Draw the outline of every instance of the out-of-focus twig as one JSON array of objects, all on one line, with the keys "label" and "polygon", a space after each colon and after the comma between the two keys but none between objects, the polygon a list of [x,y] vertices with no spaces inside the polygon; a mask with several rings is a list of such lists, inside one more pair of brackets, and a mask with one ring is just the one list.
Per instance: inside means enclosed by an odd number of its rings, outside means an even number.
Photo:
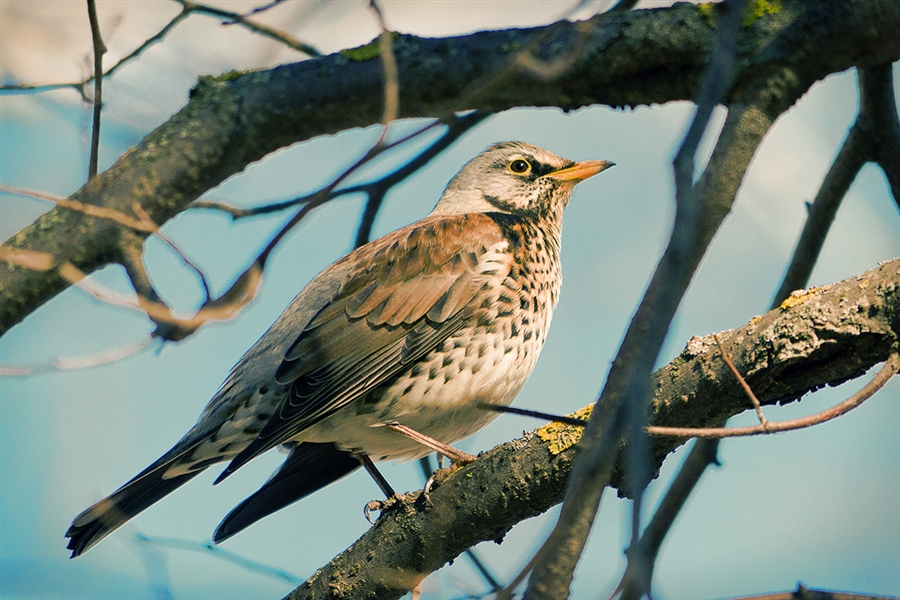
[{"label": "out-of-focus twig", "polygon": [[56,371],[80,370],[113,363],[139,354],[152,346],[154,339],[148,336],[147,338],[115,348],[105,350],[101,352],[86,355],[57,358],[46,363],[26,365],[0,365],[0,376],[25,376]]},{"label": "out-of-focus twig", "polygon": [[891,64],[859,69],[857,74],[859,83],[859,112],[809,209],[807,219],[782,282],[771,305],[776,306],[794,291],[805,287],[842,201],[861,168],[868,161],[875,161],[883,168],[895,201],[900,208],[900,125],[893,91]]},{"label": "out-of-focus twig", "polygon": [[253,32],[277,41],[293,49],[313,57],[321,56],[320,52],[310,44],[298,40],[286,32],[270,27],[262,23],[250,19],[238,13],[218,8],[214,6],[193,2],[189,0],[173,0],[189,11],[224,19],[230,23],[237,24]]},{"label": "out-of-focus twig", "polygon": [[[299,40],[284,32],[254,21],[241,14],[194,2],[179,0],[173,0],[182,6],[181,12],[164,25],[159,31],[145,40],[136,48],[120,59],[102,75],[109,78],[121,67],[142,54],[145,50],[161,41],[179,24],[193,13],[217,17],[284,44],[311,57],[318,57],[322,55],[314,46]],[[73,88],[85,98],[85,87],[95,80],[93,75],[81,81],[44,84],[0,84],[0,91],[7,93],[36,93],[66,88]]]},{"label": "out-of-focus twig", "polygon": [[93,106],[92,125],[88,178],[93,178],[98,173],[98,160],[102,103],[103,57],[107,50],[102,38],[97,17],[95,0],[87,0],[88,13],[91,31],[93,54],[93,71],[94,85],[92,101]]},{"label": "out-of-focus twig", "polygon": [[270,577],[295,585],[302,583],[303,579],[289,572],[266,565],[231,552],[211,542],[198,542],[174,538],[137,534],[133,537],[136,543],[201,553],[209,556],[235,565],[254,573]]},{"label": "out-of-focus twig", "polygon": [[628,560],[626,569],[618,586],[612,597],[618,596],[622,600],[638,600],[650,589],[655,562],[664,539],[691,493],[708,467],[717,463],[718,438],[712,440],[697,440],[676,474],[647,526],[638,539],[633,540],[626,552]]},{"label": "out-of-focus twig", "polygon": [[566,596],[605,488],[609,482],[621,437],[629,435],[629,491],[636,496],[632,525],[633,539],[639,535],[640,493],[649,478],[649,443],[643,430],[650,396],[650,374],[678,306],[708,245],[728,211],[751,158],[771,120],[764,120],[767,127],[745,127],[743,122],[751,112],[750,107],[731,108],[708,165],[697,184],[693,182],[694,156],[713,109],[725,96],[733,81],[735,37],[746,0],[730,0],[720,5],[716,45],[697,100],[697,110],[674,163],[676,187],[676,218],[669,244],[629,327],[607,379],[606,384],[581,441],[582,452],[573,468],[563,505],[556,525],[539,553],[524,597],[529,600],[562,598]]},{"label": "out-of-focus twig", "polygon": [[[35,271],[56,271],[61,278],[102,302],[146,313],[154,322],[169,324],[172,328],[171,332],[156,332],[154,336],[173,341],[181,340],[209,321],[230,319],[252,300],[258,291],[262,276],[262,269],[254,263],[243,272],[226,292],[217,298],[205,302],[202,307],[191,316],[183,318],[175,317],[169,307],[163,303],[141,295],[136,299],[89,280],[86,274],[68,261],[59,261],[49,253],[4,247],[0,247],[0,261]],[[133,284],[144,279],[134,275],[141,270],[129,272]],[[144,287],[138,283],[136,289]],[[136,260],[129,265],[137,265]]]},{"label": "out-of-focus twig", "polygon": [[370,0],[369,5],[376,16],[381,29],[379,37],[379,54],[383,65],[384,75],[384,114],[382,122],[385,126],[397,119],[399,112],[399,73],[393,50],[393,33],[386,28],[382,12],[375,0]]},{"label": "out-of-focus twig", "polygon": [[76,200],[61,197],[37,190],[29,190],[0,184],[0,192],[23,196],[49,202],[61,207],[90,216],[108,220],[138,232],[154,234],[170,248],[188,268],[196,274],[204,291],[205,297],[204,302],[210,298],[210,288],[205,275],[199,267],[191,260],[185,254],[169,237],[164,234],[140,204],[136,202],[132,202],[132,211],[137,216],[133,217],[114,209],[83,203]]}]

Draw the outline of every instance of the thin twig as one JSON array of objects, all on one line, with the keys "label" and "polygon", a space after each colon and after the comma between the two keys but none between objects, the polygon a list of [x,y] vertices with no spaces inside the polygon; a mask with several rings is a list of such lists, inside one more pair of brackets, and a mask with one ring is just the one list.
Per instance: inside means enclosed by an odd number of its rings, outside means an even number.
[{"label": "thin twig", "polygon": [[[174,0],[183,6],[181,12],[174,17],[155,34],[148,38],[136,48],[118,61],[102,75],[108,78],[121,67],[139,56],[150,47],[163,40],[172,29],[193,13],[219,17],[230,21],[258,34],[271,38],[312,57],[322,56],[320,52],[311,45],[297,40],[288,34],[253,21],[240,14],[196,3]],[[0,85],[0,91],[7,93],[37,93],[66,88],[73,88],[83,96],[85,87],[95,80],[93,74],[82,81],[47,84],[10,84]]]},{"label": "thin twig", "polygon": [[482,402],[479,406],[484,409],[496,412],[512,414],[540,419],[548,421],[583,427],[587,425],[587,420],[563,415],[557,415],[540,411]]},{"label": "thin twig", "polygon": [[166,235],[159,228],[149,215],[138,202],[132,202],[132,209],[137,217],[132,217],[114,209],[88,204],[36,190],[29,190],[0,184],[0,192],[23,196],[49,202],[61,207],[90,216],[111,221],[138,232],[154,234],[170,248],[188,268],[195,272],[199,279],[205,294],[204,302],[210,298],[210,289],[206,276],[198,266],[186,256],[182,250]]},{"label": "thin twig", "polygon": [[85,369],[112,363],[140,354],[151,346],[155,340],[149,336],[145,339],[118,347],[91,354],[54,359],[47,363],[27,365],[0,365],[0,376],[25,376],[56,371],[65,371]]},{"label": "thin twig", "polygon": [[210,542],[198,542],[173,538],[136,534],[134,538],[135,542],[139,543],[195,552],[208,555],[214,558],[228,562],[252,572],[274,578],[295,585],[302,583],[304,579],[286,571],[269,566],[228,551]]},{"label": "thin twig", "polygon": [[[461,116],[453,116],[447,123],[448,129],[441,138],[404,165],[384,177],[370,182],[332,190],[327,192],[327,200],[332,200],[342,196],[359,193],[365,193],[370,197],[386,193],[388,189],[403,181],[416,172],[470,129],[488,117],[490,113],[478,110]],[[310,194],[279,202],[269,203],[246,209],[215,201],[199,200],[192,203],[189,208],[217,210],[230,215],[234,220],[277,212],[302,204],[307,204],[319,198],[329,189],[337,185],[333,183]],[[368,209],[364,214],[357,232],[357,246],[367,243],[374,218],[374,214],[368,216]],[[389,150],[442,123],[437,120],[411,134],[384,147],[382,151]],[[356,170],[365,163],[359,163],[348,168]]]},{"label": "thin twig", "polygon": [[539,556],[539,552],[536,552],[528,562],[510,582],[504,588],[497,592],[496,600],[512,600],[516,588],[526,579],[533,569]]},{"label": "thin twig", "polygon": [[[187,257],[177,244],[159,229],[153,233],[163,242],[178,256],[182,263],[196,274],[204,291],[204,304],[211,298],[211,290],[207,279],[200,267]],[[153,222],[150,216],[137,201],[132,203],[132,209],[139,218],[146,221]]]},{"label": "thin twig", "polygon": [[734,437],[740,437],[775,433],[800,429],[826,422],[842,415],[859,406],[885,385],[900,367],[900,357],[895,353],[888,359],[875,377],[861,390],[846,400],[830,408],[815,414],[800,418],[786,421],[768,421],[766,426],[761,425],[735,428],[687,428],[652,426],[647,427],[647,431],[652,435],[663,435],[683,437],[715,438]]},{"label": "thin twig", "polygon": [[[0,247],[0,261],[37,271],[47,271],[54,270],[66,281],[92,296],[99,301],[145,313],[155,322],[169,324],[175,328],[171,338],[160,334],[156,335],[164,339],[177,340],[182,339],[209,321],[222,321],[231,319],[245,306],[252,301],[258,291],[262,277],[262,269],[255,263],[243,272],[223,295],[207,302],[191,316],[183,318],[174,316],[168,306],[161,302],[154,301],[142,295],[137,298],[124,294],[101,285],[89,279],[87,275],[70,262],[66,261],[60,262],[49,253],[4,247]],[[132,283],[139,280],[133,278]]]},{"label": "thin twig", "polygon": [[100,133],[102,101],[103,55],[108,51],[102,39],[96,12],[95,0],[87,0],[88,14],[90,23],[93,51],[93,70],[94,78],[92,132],[89,164],[88,179],[93,178],[98,173],[98,161]]},{"label": "thin twig", "polygon": [[[138,47],[118,61],[104,73],[104,77],[109,77],[126,63],[140,56],[145,50],[159,42],[179,23],[187,17],[191,11],[184,9],[154,35],[148,38]],[[0,85],[0,91],[11,93],[17,93],[42,92],[65,88],[73,88],[83,96],[85,87],[93,81],[93,74],[86,79],[78,82],[51,84],[22,84]]]},{"label": "thin twig", "polygon": [[380,8],[375,0],[370,0],[369,5],[376,16],[381,29],[379,37],[379,52],[383,67],[385,79],[384,88],[384,114],[382,122],[385,126],[397,119],[399,112],[399,71],[393,51],[393,33],[387,29]]},{"label": "thin twig", "polygon": [[250,11],[241,16],[247,17],[256,15],[269,10],[285,2],[287,0],[273,0],[267,4],[259,6],[254,8]]},{"label": "thin twig", "polygon": [[94,217],[109,220],[134,230],[146,233],[157,233],[159,227],[149,217],[143,218],[139,215],[135,218],[114,209],[80,202],[76,200],[60,197],[44,192],[36,190],[28,190],[12,186],[0,185],[0,192],[19,195],[53,203],[58,206]]},{"label": "thin twig", "polygon": [[216,7],[187,0],[173,0],[189,11],[224,19],[230,23],[237,24],[253,32],[277,41],[293,49],[306,54],[311,57],[318,57],[323,56],[316,48],[309,44],[298,40],[286,32],[270,27],[262,23],[247,18],[239,13],[221,9]]},{"label": "thin twig", "polygon": [[893,93],[891,64],[858,69],[859,112],[809,209],[808,216],[781,284],[773,300],[772,309],[796,290],[805,288],[838,210],[856,176],[867,161],[876,160],[886,175],[895,201],[900,208],[900,127]]},{"label": "thin twig", "polygon": [[758,416],[761,425],[765,428],[768,422],[763,412],[761,404],[752,389],[735,366],[729,355],[724,348],[718,334],[713,334],[713,338],[716,343],[723,361],[728,367],[746,394],[753,404]]}]

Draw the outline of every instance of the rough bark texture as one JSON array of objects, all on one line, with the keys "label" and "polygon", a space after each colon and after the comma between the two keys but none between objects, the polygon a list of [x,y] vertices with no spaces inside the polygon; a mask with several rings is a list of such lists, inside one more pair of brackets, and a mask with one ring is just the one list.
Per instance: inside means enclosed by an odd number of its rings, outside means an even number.
[{"label": "rough bark texture", "polygon": [[[477,461],[448,476],[426,502],[419,492],[411,493],[385,513],[367,533],[288,596],[290,600],[332,598],[398,598],[433,571],[457,557],[464,550],[482,541],[499,540],[519,521],[540,514],[562,499],[568,474],[578,450],[577,445],[552,453],[577,438],[578,428],[555,426],[527,434],[482,454]],[[897,350],[900,331],[900,259],[895,259],[859,276],[834,285],[815,288],[791,297],[783,306],[753,319],[741,328],[720,334],[724,347],[764,405],[794,401],[809,392],[859,376]],[[709,336],[693,338],[680,356],[654,374],[653,425],[702,427],[719,425],[726,419],[752,407]],[[687,440],[683,438],[658,438],[654,440],[654,466],[657,470],[666,456]]]},{"label": "rough bark texture", "polygon": [[[669,8],[600,15],[584,23],[563,22],[540,28],[484,32],[440,40],[401,35],[393,43],[400,73],[401,117],[441,116],[457,110],[480,109],[499,111],[518,106],[557,106],[567,111],[589,105],[632,106],[692,98],[705,67],[715,23],[713,9],[681,4]],[[71,198],[129,213],[136,199],[159,225],[172,218],[207,190],[278,148],[318,136],[377,123],[382,115],[382,69],[376,53],[358,49],[259,72],[227,74],[217,78],[203,78],[192,93],[189,104]],[[777,114],[791,106],[817,79],[856,66],[881,64],[900,60],[900,3],[893,0],[786,0],[776,13],[750,20],[741,28],[738,84],[730,100],[741,102],[742,82],[766,79],[766,98],[752,97],[752,103]],[[3,245],[3,249],[25,249],[49,253],[88,272],[122,260],[118,226],[58,208],[47,213]],[[68,285],[53,271],[35,271],[0,262],[0,335]],[[526,47],[555,77],[512,63]]]}]

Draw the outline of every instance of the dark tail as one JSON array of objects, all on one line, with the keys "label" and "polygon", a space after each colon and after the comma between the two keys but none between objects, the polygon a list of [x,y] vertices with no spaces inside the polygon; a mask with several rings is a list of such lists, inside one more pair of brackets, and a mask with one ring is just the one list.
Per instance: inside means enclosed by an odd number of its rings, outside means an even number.
[{"label": "dark tail", "polygon": [[[189,481],[209,466],[230,458],[227,454],[216,455],[206,460],[191,460],[191,454],[206,437],[190,432],[164,455],[112,494],[81,513],[73,522],[65,535],[69,540],[67,548],[72,550],[71,559],[81,555],[119,527],[142,511]],[[163,476],[173,468],[181,466],[181,474],[168,477]]]},{"label": "dark tail", "polygon": [[259,520],[280,509],[316,491],[341,478],[362,465],[351,453],[339,450],[333,444],[327,443],[301,443],[293,448],[287,459],[261,488],[230,512],[216,529],[213,538],[214,542],[218,543],[227,539]]},{"label": "dark tail", "polygon": [[162,479],[162,475],[167,469],[167,465],[152,470],[148,470],[131,480],[110,496],[92,506],[76,517],[66,533],[66,537],[70,538],[67,548],[72,550],[71,558],[75,558],[85,552],[133,517],[182,485],[200,473],[203,469],[167,479]]}]

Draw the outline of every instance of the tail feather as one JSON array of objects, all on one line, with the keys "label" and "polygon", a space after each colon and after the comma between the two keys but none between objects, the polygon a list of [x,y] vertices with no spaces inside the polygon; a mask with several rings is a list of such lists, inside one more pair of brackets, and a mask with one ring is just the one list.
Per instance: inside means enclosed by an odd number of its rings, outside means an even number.
[{"label": "tail feather", "polygon": [[72,551],[71,558],[78,557],[136,515],[199,474],[203,469],[174,477],[163,479],[167,464],[153,469],[149,469],[134,478],[108,497],[89,508],[76,517],[66,534],[69,539],[67,548]]},{"label": "tail feather", "polygon": [[259,490],[245,500],[229,513],[217,528],[213,536],[215,544],[224,541],[259,520],[293,503],[343,477],[361,466],[360,462],[351,453],[339,450],[333,444],[327,443],[307,443],[297,444],[282,465]]}]

